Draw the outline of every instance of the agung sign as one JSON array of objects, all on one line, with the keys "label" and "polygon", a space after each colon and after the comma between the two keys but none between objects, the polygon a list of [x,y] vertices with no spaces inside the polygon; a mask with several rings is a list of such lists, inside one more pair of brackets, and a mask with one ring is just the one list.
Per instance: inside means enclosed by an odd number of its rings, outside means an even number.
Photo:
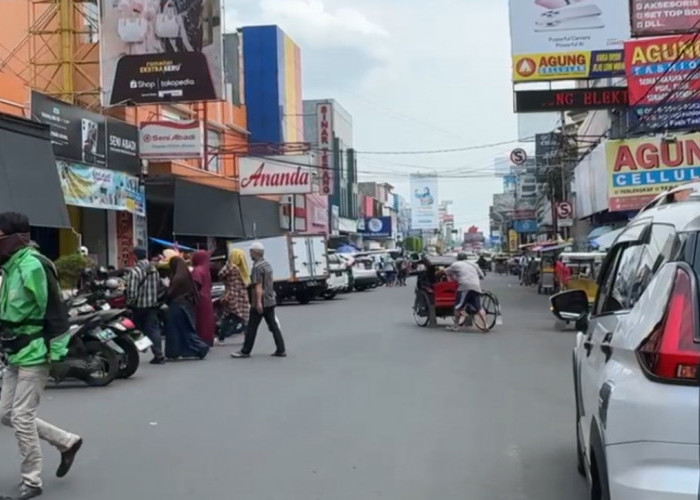
[{"label": "agung sign", "polygon": [[660,193],[685,182],[700,179],[700,134],[695,133],[668,140],[658,137],[618,141],[611,141],[606,144],[606,152],[609,180],[609,207],[611,211],[636,210],[642,207]]}]

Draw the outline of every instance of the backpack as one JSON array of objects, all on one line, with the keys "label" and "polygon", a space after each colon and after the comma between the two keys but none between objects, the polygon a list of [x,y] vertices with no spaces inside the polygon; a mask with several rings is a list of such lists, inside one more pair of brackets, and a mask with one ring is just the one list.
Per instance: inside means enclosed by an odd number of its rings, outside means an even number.
[{"label": "backpack", "polygon": [[47,302],[43,325],[43,335],[47,348],[50,352],[50,340],[64,334],[69,330],[69,317],[67,304],[63,301],[57,271],[53,263],[43,255],[36,253],[34,256],[39,260],[46,274],[47,288]]}]

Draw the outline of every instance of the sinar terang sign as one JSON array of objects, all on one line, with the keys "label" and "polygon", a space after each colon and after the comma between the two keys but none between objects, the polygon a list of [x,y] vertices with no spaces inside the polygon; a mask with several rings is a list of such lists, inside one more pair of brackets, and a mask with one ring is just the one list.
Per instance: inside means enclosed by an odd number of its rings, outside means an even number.
[{"label": "sinar terang sign", "polygon": [[295,156],[266,157],[262,158],[247,157],[239,159],[239,173],[240,195],[300,194],[305,194],[313,192],[315,166],[312,157],[308,155]]}]

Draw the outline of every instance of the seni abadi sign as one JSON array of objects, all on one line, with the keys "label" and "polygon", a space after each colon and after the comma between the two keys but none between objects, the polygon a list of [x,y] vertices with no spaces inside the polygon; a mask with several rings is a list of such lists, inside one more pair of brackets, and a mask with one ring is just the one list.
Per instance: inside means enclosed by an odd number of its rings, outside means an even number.
[{"label": "seni abadi sign", "polygon": [[179,122],[165,121],[143,122],[140,127],[139,138],[141,157],[145,159],[194,159],[203,157],[202,124],[197,121]]}]

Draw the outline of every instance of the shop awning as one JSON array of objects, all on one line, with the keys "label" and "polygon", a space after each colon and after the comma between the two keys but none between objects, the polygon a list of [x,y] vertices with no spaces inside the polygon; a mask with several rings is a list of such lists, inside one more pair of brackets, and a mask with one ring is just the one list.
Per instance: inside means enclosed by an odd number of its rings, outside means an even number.
[{"label": "shop awning", "polygon": [[244,238],[245,234],[242,222],[239,197],[238,193],[177,179],[175,182],[173,230],[176,235],[188,236],[234,238]]},{"label": "shop awning", "polygon": [[10,115],[0,114],[0,212],[11,211],[23,213],[29,217],[32,226],[59,228],[70,228],[70,221],[64,199],[56,163],[51,145],[48,126]]},{"label": "shop awning", "polygon": [[242,219],[244,224],[245,236],[248,238],[259,238],[277,236],[283,234],[280,222],[279,202],[265,199],[254,196],[241,196]]}]

